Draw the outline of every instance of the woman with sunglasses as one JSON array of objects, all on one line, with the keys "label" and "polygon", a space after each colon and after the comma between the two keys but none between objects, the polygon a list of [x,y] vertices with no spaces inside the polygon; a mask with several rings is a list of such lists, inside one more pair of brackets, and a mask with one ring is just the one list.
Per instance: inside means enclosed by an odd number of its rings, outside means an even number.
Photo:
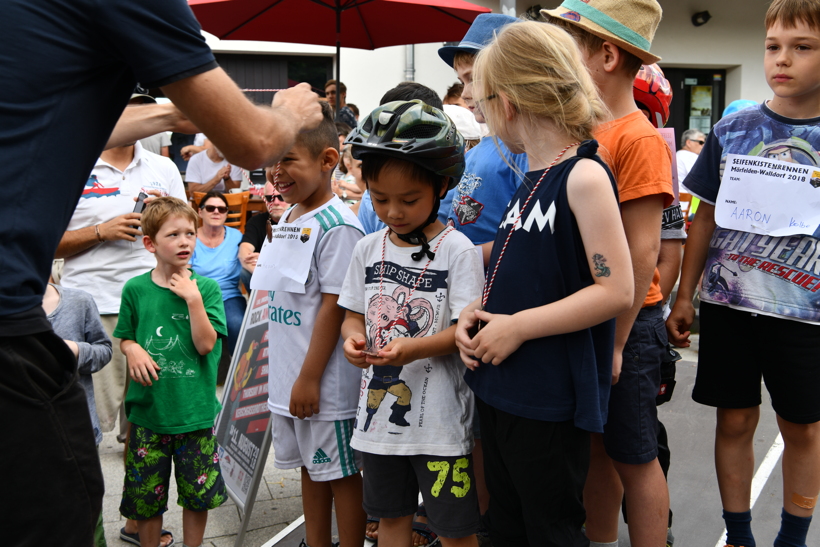
[{"label": "woman with sunglasses", "polygon": [[[197,231],[196,247],[191,262],[191,266],[194,272],[217,281],[222,292],[228,329],[228,339],[223,346],[223,353],[232,354],[235,347],[246,307],[246,301],[239,288],[239,281],[241,266],[238,256],[239,245],[242,239],[242,233],[238,230],[225,226],[228,208],[227,200],[221,192],[212,191],[205,194],[199,204],[199,213],[201,224]],[[217,381],[223,383],[227,371],[221,363]]]}]

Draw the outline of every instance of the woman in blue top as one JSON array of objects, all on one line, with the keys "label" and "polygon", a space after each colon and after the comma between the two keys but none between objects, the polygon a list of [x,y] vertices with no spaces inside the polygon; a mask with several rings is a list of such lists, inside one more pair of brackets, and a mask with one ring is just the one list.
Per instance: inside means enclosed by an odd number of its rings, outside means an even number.
[{"label": "woman in blue top", "polygon": [[243,234],[238,230],[225,226],[228,208],[227,200],[221,192],[211,191],[206,194],[199,203],[199,214],[203,224],[198,228],[196,246],[191,263],[194,273],[213,279],[218,283],[222,293],[228,329],[227,349],[228,353],[232,354],[236,344],[246,307],[246,301],[239,288],[239,279],[241,272],[241,264],[238,258],[238,250]]}]

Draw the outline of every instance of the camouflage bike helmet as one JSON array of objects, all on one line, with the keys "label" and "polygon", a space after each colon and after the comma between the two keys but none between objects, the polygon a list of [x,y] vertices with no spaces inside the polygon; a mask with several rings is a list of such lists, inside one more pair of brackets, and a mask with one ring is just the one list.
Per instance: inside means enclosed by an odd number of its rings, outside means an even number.
[{"label": "camouflage bike helmet", "polygon": [[[454,188],[460,180],[464,167],[464,140],[453,122],[445,113],[416,99],[411,101],[396,101],[384,104],[372,111],[366,119],[349,134],[344,144],[350,145],[353,158],[366,161],[368,155],[381,155],[412,162],[427,170],[446,178],[446,187],[448,191]],[[436,221],[441,198],[437,191],[432,211],[426,222],[406,234],[395,234],[402,240],[422,247],[421,251],[411,255],[414,260],[420,260],[425,255],[432,260],[435,255],[430,249],[423,229]]]},{"label": "camouflage bike helmet", "polygon": [[352,156],[358,160],[371,153],[385,155],[413,162],[424,168],[444,177],[449,177],[447,190],[454,188],[460,179],[464,168],[464,140],[451,119],[443,112],[416,99],[412,101],[396,101],[384,104],[372,111],[366,119],[349,134],[344,144],[352,146]]}]

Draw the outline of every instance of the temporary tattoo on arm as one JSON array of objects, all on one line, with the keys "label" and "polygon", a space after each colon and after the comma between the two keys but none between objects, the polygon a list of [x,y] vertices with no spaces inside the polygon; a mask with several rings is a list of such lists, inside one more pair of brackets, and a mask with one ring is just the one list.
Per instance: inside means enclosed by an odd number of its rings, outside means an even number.
[{"label": "temporary tattoo on arm", "polygon": [[593,260],[595,271],[595,277],[609,277],[611,272],[610,268],[606,264],[606,259],[603,255],[599,254],[594,254],[592,258]]}]

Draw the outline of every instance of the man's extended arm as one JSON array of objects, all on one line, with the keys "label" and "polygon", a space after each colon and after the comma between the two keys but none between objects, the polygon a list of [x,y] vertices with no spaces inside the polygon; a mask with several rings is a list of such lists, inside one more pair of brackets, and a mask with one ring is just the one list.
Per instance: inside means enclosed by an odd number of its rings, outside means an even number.
[{"label": "man's extended arm", "polygon": [[292,146],[298,134],[316,127],[322,119],[318,98],[305,83],[276,93],[272,107],[256,106],[248,100],[237,86],[221,68],[211,70],[173,83],[163,87],[163,91],[196,126],[222,151],[229,162],[250,170],[273,164]]},{"label": "man's extended arm", "polygon": [[142,234],[139,229],[141,213],[128,213],[114,218],[106,222],[70,231],[65,232],[57,248],[55,258],[66,258],[79,253],[102,242],[122,239],[135,242]]},{"label": "man's extended arm", "polygon": [[112,133],[105,148],[109,149],[132,143],[140,139],[165,131],[173,131],[183,133],[196,133],[197,129],[174,104],[149,104],[129,107],[125,108]]}]

